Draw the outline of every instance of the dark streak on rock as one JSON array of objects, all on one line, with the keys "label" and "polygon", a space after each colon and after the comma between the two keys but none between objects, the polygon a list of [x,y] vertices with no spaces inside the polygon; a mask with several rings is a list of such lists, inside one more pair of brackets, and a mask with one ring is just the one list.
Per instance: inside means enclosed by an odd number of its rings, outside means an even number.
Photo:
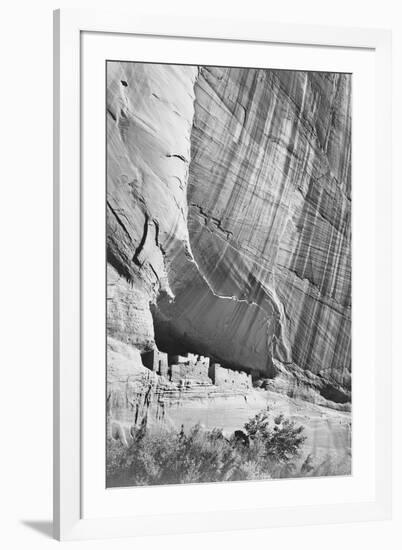
[{"label": "dark streak on rock", "polygon": [[124,224],[119,216],[117,212],[112,206],[109,201],[107,201],[107,205],[114,216],[117,222],[129,239],[132,241],[131,235],[130,234],[126,228]]},{"label": "dark streak on rock", "polygon": [[145,244],[148,233],[148,223],[149,219],[147,214],[145,214],[145,219],[143,233],[140,243],[137,248],[133,257],[133,262],[140,266],[142,265],[142,264],[138,258],[138,257],[142,250]]},{"label": "dark streak on rock", "polygon": [[183,155],[177,154],[167,154],[166,157],[171,158],[177,158],[183,162],[185,163],[189,163],[188,162]]},{"label": "dark streak on rock", "polygon": [[203,207],[195,203],[191,203],[190,206],[197,208],[200,214],[204,219],[205,225],[207,225],[209,219],[210,220],[215,224],[215,225],[218,229],[226,235],[226,239],[228,240],[233,236],[233,232],[222,227],[222,221],[218,218],[212,216],[207,213],[203,208]]},{"label": "dark streak on rock", "polygon": [[116,116],[112,110],[108,107],[107,109],[107,113],[111,116],[114,121],[116,122],[117,119]]},{"label": "dark streak on rock", "polygon": [[154,219],[153,222],[155,226],[155,240],[156,246],[160,249],[163,256],[167,255],[165,250],[162,246],[160,242],[159,236],[160,230],[159,222],[158,221]]}]

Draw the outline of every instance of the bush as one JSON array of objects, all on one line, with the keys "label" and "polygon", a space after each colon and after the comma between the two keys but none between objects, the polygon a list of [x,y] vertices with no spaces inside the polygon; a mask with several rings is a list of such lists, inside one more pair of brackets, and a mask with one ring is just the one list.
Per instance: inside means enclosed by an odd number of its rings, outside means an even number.
[{"label": "bush", "polygon": [[287,419],[282,415],[277,416],[274,420],[273,425],[271,424],[267,410],[257,414],[253,419],[246,423],[244,427],[251,440],[255,442],[257,441],[262,443],[264,450],[264,457],[282,463],[287,463],[293,458],[298,456],[300,449],[306,438],[302,433],[304,428]]},{"label": "bush", "polygon": [[125,447],[118,441],[109,438],[107,446],[107,483],[108,487],[119,486],[192,483],[260,479],[289,475],[294,468],[292,460],[299,456],[300,449],[306,437],[302,435],[303,428],[286,419],[281,415],[272,420],[267,410],[261,412],[244,425],[244,431],[239,430],[228,440],[218,428],[207,432],[197,424],[186,434],[184,430],[153,433],[147,431],[145,424],[132,431],[133,439],[129,447]]}]

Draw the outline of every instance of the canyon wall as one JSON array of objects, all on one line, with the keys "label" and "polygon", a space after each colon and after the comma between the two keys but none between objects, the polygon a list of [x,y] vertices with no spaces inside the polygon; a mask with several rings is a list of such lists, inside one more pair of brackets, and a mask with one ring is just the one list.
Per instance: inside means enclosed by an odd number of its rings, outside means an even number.
[{"label": "canyon wall", "polygon": [[[109,336],[142,352],[157,346],[164,351],[202,353],[223,364],[267,379],[272,389],[313,401],[343,404],[350,401],[351,379],[350,337],[351,333],[350,219],[351,215],[351,75],[246,69],[237,69],[108,62],[107,75],[107,241],[108,279],[107,327]],[[110,403],[124,395],[114,374],[108,387]]]},{"label": "canyon wall", "polygon": [[348,400],[350,394],[351,278],[351,76],[342,74],[228,69],[202,67],[196,83],[195,113],[191,138],[192,150],[188,188],[190,242],[198,265],[216,293],[256,304],[266,313],[266,344],[259,330],[261,321],[251,308],[247,308],[247,322],[230,321],[227,332],[217,329],[221,357],[228,349],[236,355],[236,345],[251,351],[248,366],[262,371],[269,357],[289,366],[289,370],[301,369],[318,376],[327,382],[324,390],[336,400]]}]

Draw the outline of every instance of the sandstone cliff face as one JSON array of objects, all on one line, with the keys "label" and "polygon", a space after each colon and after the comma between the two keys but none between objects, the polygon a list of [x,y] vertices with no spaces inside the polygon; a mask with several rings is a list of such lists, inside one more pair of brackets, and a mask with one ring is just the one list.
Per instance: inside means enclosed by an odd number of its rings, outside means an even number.
[{"label": "sandstone cliff face", "polygon": [[194,85],[197,69],[193,67],[177,67],[116,62],[108,64],[107,115],[107,197],[108,333],[143,350],[154,346],[154,331],[149,306],[159,295],[173,296],[170,286],[169,265],[177,254],[188,255],[189,239],[188,235],[186,190],[190,157],[190,138],[194,108]]},{"label": "sandstone cliff face", "polygon": [[268,379],[275,389],[313,401],[321,399],[343,403],[350,399],[350,284],[350,242],[351,78],[347,75],[143,64],[114,62],[108,64],[107,101],[108,137],[107,174],[108,334],[141,351],[157,346],[179,352],[192,351],[209,355],[222,362]]},{"label": "sandstone cliff face", "polygon": [[[350,75],[212,68],[204,67],[195,85],[195,113],[191,138],[192,148],[188,193],[190,242],[198,265],[216,293],[259,305],[260,314],[256,316],[255,307],[248,306],[240,323],[229,322],[227,332],[219,330],[220,354],[229,348],[235,358],[240,347],[249,353],[248,366],[263,371],[270,358],[317,375],[328,381],[327,393],[335,399],[347,400],[350,383],[350,316],[351,296],[350,251],[351,203],[350,198],[351,154]],[[265,340],[261,332],[261,318],[265,318]]]}]

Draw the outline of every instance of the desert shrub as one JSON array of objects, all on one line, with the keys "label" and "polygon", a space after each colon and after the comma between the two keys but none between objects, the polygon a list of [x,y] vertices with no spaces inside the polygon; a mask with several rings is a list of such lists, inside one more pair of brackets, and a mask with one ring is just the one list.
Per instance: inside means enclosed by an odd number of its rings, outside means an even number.
[{"label": "desert shrub", "polygon": [[292,460],[298,456],[305,438],[302,434],[303,428],[281,416],[271,419],[268,410],[261,412],[247,422],[244,427],[244,432],[238,431],[228,440],[219,429],[205,431],[198,424],[185,433],[183,429],[178,431],[166,430],[156,433],[147,431],[145,424],[138,428],[132,430],[133,441],[128,448],[113,440],[108,440],[107,453],[107,486],[170,484],[229,481],[289,476],[294,469]]},{"label": "desert shrub", "polygon": [[202,431],[199,425],[195,425],[187,435],[183,432],[165,431],[158,433],[148,433],[143,428],[133,431],[133,441],[129,448],[123,451],[124,461],[115,461],[109,471],[111,485],[118,485],[122,475],[129,485],[170,484],[222,481],[229,480],[239,461],[239,457],[235,450],[223,436],[221,431],[215,430],[208,432]]},{"label": "desert shrub", "polygon": [[263,456],[279,463],[289,463],[289,461],[299,455],[300,449],[306,438],[302,433],[304,428],[301,426],[296,426],[295,422],[285,418],[283,414],[274,418],[272,423],[270,418],[268,409],[259,413],[243,426],[252,441],[257,441],[263,444]]},{"label": "desert shrub", "polygon": [[247,453],[247,460],[253,461],[258,467],[259,474],[257,478],[269,478],[292,477],[296,467],[294,460],[299,457],[302,446],[306,438],[302,433],[304,429],[282,415],[272,418],[269,414],[269,410],[267,409],[257,414],[244,425],[244,429],[250,441],[249,447],[243,451],[243,457]]},{"label": "desert shrub", "polygon": [[126,449],[119,440],[116,440],[111,437],[107,438],[106,453],[106,475],[107,479],[115,476],[125,468],[126,458],[127,453]]}]

